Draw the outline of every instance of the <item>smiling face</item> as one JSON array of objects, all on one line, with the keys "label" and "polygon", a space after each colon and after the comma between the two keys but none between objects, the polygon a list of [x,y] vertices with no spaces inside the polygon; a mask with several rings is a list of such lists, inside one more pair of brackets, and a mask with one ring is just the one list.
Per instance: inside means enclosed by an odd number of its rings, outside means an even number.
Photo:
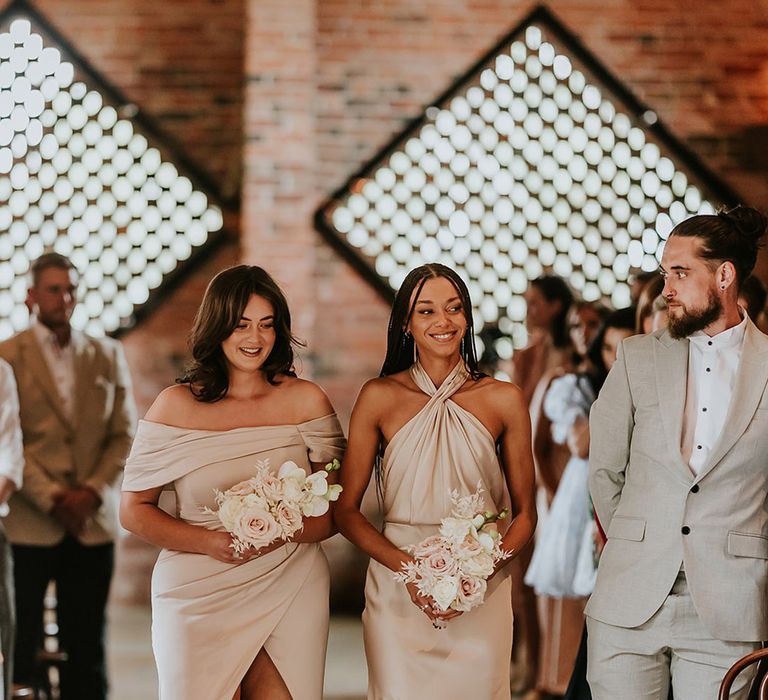
[{"label": "smiling face", "polygon": [[274,326],[274,311],[272,305],[263,297],[253,294],[249,299],[243,311],[242,316],[231,335],[222,342],[222,350],[231,369],[235,369],[245,372],[252,372],[260,369],[267,359],[274,346],[276,337]]},{"label": "smiling face", "polygon": [[700,256],[701,240],[695,236],[672,236],[666,242],[661,262],[661,273],[665,280],[662,294],[667,303],[669,333],[675,338],[684,338],[699,330],[703,330],[718,320],[723,313],[722,301],[718,293],[718,282],[720,278],[729,279],[730,271],[723,267],[732,263],[724,263],[713,269],[712,263]]},{"label": "smiling face", "polygon": [[459,355],[461,341],[467,330],[468,325],[463,306],[457,290],[449,279],[442,277],[430,278],[425,282],[417,299],[410,299],[413,310],[407,329],[412,334],[420,356],[450,357]]}]

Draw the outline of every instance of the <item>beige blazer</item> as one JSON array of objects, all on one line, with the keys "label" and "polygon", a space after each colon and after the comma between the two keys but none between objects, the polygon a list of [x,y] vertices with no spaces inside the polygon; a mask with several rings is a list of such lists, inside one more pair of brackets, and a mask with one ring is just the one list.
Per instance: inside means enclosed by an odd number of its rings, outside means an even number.
[{"label": "beige blazer", "polygon": [[0,356],[12,366],[18,387],[25,460],[23,488],[10,500],[10,513],[5,522],[9,539],[15,544],[54,545],[64,537],[66,531],[49,515],[55,493],[63,487],[89,485],[102,496],[102,506],[89,521],[79,539],[83,544],[98,544],[112,541],[118,528],[115,483],[121,473],[132,439],[136,419],[130,384],[130,376],[121,345],[113,339],[83,336],[83,342],[75,346],[75,408],[73,418],[64,414],[57,389],[33,331],[29,329],[1,343]]},{"label": "beige blazer", "polygon": [[696,476],[682,459],[680,446],[687,385],[688,340],[673,340],[666,331],[627,338],[591,412],[590,489],[596,512],[609,538],[598,568],[596,587],[585,611],[590,617],[609,624],[631,628],[645,623],[662,605],[683,565],[693,603],[706,629],[713,637],[728,641],[760,641],[768,639],[768,345],[768,338],[748,320],[742,354],[726,424],[707,462]]}]

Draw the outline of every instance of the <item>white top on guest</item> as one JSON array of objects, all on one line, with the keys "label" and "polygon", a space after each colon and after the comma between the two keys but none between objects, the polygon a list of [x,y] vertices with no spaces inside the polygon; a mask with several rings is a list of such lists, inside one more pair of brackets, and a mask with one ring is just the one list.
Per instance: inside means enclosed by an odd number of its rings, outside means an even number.
[{"label": "white top on guest", "polygon": [[61,399],[65,414],[70,417],[74,414],[75,376],[75,351],[81,341],[81,334],[72,328],[70,342],[66,345],[61,347],[54,332],[35,319],[31,326]]},{"label": "white top on guest", "polygon": [[[12,368],[7,362],[0,360],[0,476],[4,476],[13,482],[17,490],[21,488],[24,464],[22,433],[20,423],[17,388]],[[0,517],[5,517],[9,512],[7,503],[0,503]]]},{"label": "white top on guest", "polygon": [[689,336],[689,355],[686,398],[681,440],[682,458],[697,475],[706,462],[724,427],[732,396],[741,359],[747,319],[746,313],[740,308],[742,320],[739,324],[711,337],[701,330]]}]

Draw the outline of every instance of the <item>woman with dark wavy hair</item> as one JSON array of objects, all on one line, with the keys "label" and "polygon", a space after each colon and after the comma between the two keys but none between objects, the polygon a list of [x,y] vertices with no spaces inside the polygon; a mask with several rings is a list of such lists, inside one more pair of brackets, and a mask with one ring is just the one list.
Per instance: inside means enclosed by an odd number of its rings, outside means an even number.
[{"label": "woman with dark wavy hair", "polygon": [[[487,510],[497,512],[511,504],[512,520],[501,540],[501,547],[513,556],[529,541],[535,526],[530,421],[521,390],[514,385],[492,379],[477,370],[471,302],[465,284],[454,271],[440,264],[427,264],[409,272],[397,294],[390,318],[386,358],[379,378],[369,381],[362,389],[351,418],[349,449],[341,472],[344,490],[335,512],[336,523],[345,536],[370,555],[363,620],[371,700],[424,697],[506,699],[510,697],[508,666],[512,640],[512,614],[506,562],[499,563],[489,581],[484,603],[468,612],[442,611],[432,597],[420,594],[415,584],[395,582],[394,574],[413,558],[403,549],[437,533],[442,518],[451,515],[451,491],[466,496],[481,487]],[[375,468],[385,524],[380,533],[360,511],[361,501]]]},{"label": "woman with dark wavy hair", "polygon": [[[272,472],[290,459],[307,472],[321,470],[330,459],[341,457],[345,443],[340,425],[324,392],[315,384],[297,378],[293,368],[294,338],[286,299],[273,279],[260,267],[241,265],[220,272],[208,286],[191,333],[192,362],[177,384],[162,391],[140,424],[125,471],[121,509],[122,525],[143,539],[162,548],[152,578],[153,642],[162,700],[255,700],[317,700],[321,699],[328,626],[329,570],[319,542],[333,534],[332,514],[309,518],[291,542],[280,540],[261,549],[235,553],[231,536],[206,508],[216,507],[215,493],[253,476],[256,460],[268,460]],[[174,489],[177,499],[175,518],[157,507],[161,490]]]}]

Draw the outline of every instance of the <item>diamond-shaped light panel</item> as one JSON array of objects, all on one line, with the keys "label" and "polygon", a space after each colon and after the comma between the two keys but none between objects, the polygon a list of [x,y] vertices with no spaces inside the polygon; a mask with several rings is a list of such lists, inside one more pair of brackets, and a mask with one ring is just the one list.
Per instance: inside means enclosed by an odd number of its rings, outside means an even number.
[{"label": "diamond-shaped light panel", "polygon": [[173,270],[223,225],[221,211],[169,162],[164,162],[159,151],[96,90],[77,78],[76,69],[54,46],[48,46],[27,19],[15,19],[0,35],[0,340],[29,324],[25,302],[30,262],[50,248],[70,257],[81,273],[81,302],[76,309],[72,324],[95,335],[113,331],[130,321],[133,314]]},{"label": "diamond-shaped light panel", "polygon": [[[524,293],[529,281],[548,271],[564,277],[585,300],[603,299],[620,308],[631,303],[627,281],[631,271],[656,269],[665,241],[674,224],[695,213],[714,211],[699,189],[665,149],[652,140],[640,118],[630,117],[616,100],[599,88],[555,42],[541,25],[529,24],[446,101],[428,109],[419,125],[320,211],[320,228],[337,237],[373,268],[380,278],[397,290],[407,271],[426,262],[441,262],[458,270],[467,283],[474,303],[478,331],[486,324],[497,324],[502,333],[513,338],[499,346],[506,356],[526,342]],[[646,114],[647,123],[652,123],[656,115]]]}]

